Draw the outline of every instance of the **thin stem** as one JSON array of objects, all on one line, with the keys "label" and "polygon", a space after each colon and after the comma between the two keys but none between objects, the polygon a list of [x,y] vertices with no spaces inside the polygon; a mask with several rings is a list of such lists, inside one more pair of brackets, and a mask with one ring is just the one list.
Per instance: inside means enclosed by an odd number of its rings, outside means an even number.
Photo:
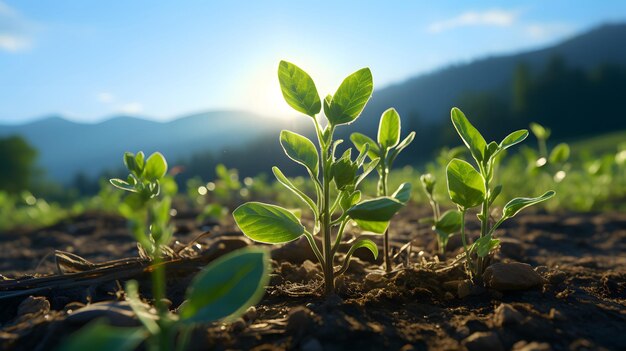
[{"label": "thin stem", "polygon": [[[383,238],[383,246],[385,266],[385,271],[390,274],[392,267],[391,256],[389,238],[389,228],[387,228],[384,233]],[[382,172],[380,178],[382,194],[384,196],[388,196],[388,185],[387,181],[389,170],[385,162],[386,157],[386,153],[382,159]]]},{"label": "thin stem", "polygon": [[461,212],[462,217],[461,226],[461,236],[465,254],[466,256],[466,265],[471,265],[471,258],[468,250],[465,229],[465,219],[466,209],[462,209]]},{"label": "thin stem", "polygon": [[344,218],[341,222],[340,226],[338,230],[336,239],[334,244],[332,248],[332,255],[334,256],[338,250],[347,222],[348,224],[348,219],[349,218],[345,217]]},{"label": "thin stem", "polygon": [[304,234],[307,239],[312,249],[322,268],[323,271],[325,266],[324,258],[318,247],[312,234],[307,231],[306,230]]}]

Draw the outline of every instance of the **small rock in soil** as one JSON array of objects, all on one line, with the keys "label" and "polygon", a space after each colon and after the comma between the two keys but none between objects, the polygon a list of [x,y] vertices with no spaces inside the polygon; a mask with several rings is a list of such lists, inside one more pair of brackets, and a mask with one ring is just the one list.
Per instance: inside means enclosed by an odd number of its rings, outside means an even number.
[{"label": "small rock in soil", "polygon": [[244,314],[243,317],[246,321],[251,322],[252,322],[257,318],[258,314],[255,306],[250,306]]},{"label": "small rock in soil", "polygon": [[550,351],[552,350],[549,344],[547,343],[532,342],[528,343],[529,342],[523,340],[514,344],[511,350],[512,351]]},{"label": "small rock in soil", "polygon": [[498,327],[504,327],[510,325],[520,324],[523,320],[523,315],[512,306],[508,304],[502,303],[496,309],[494,313],[494,325]]},{"label": "small rock in soil", "polygon": [[366,275],[365,279],[364,286],[366,290],[370,290],[375,288],[379,288],[383,287],[386,283],[386,280],[382,274],[376,273],[370,273]]},{"label": "small rock in soil", "polygon": [[484,351],[488,350],[493,351],[505,351],[498,336],[495,332],[476,332],[468,337],[462,341],[462,343],[468,351]]},{"label": "small rock in soil", "polygon": [[299,306],[291,309],[288,313],[287,320],[287,324],[286,328],[288,332],[295,334],[302,335],[306,333],[309,329],[313,327],[315,323],[314,319],[314,315],[312,311],[305,307]]},{"label": "small rock in soil", "polygon": [[491,265],[485,270],[483,278],[487,287],[497,290],[502,291],[524,290],[539,286],[544,283],[544,279],[529,265],[524,263],[515,262],[511,263],[496,263]]},{"label": "small rock in soil", "polygon": [[50,302],[44,297],[40,296],[34,297],[35,296],[30,296],[22,301],[18,307],[17,314],[17,318],[30,314],[36,314],[34,313],[45,314],[50,311]]},{"label": "small rock in soil", "polygon": [[242,318],[238,318],[232,322],[231,325],[231,329],[234,333],[238,333],[242,331],[246,328],[247,325],[244,319]]},{"label": "small rock in soil", "polygon": [[567,319],[560,311],[554,308],[551,308],[549,314],[549,318],[553,320],[562,321],[566,321]]},{"label": "small rock in soil", "polygon": [[309,338],[303,342],[301,347],[301,351],[323,351],[323,348],[321,344],[318,339],[314,338]]},{"label": "small rock in soil", "polygon": [[140,324],[136,318],[129,303],[125,301],[107,301],[105,302],[99,302],[88,305],[75,311],[66,318],[66,321],[73,324],[83,325],[95,319],[102,318],[108,319],[108,324],[114,326],[125,327],[136,326]]}]

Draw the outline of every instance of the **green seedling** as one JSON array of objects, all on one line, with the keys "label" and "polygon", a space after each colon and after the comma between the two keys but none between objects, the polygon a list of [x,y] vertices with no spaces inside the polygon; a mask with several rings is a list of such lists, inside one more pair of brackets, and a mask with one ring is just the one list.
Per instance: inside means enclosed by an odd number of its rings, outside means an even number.
[{"label": "green seedling", "polygon": [[[343,140],[333,140],[333,134],[338,126],[349,124],[358,118],[370,97],[373,90],[372,74],[368,68],[361,69],[346,77],[333,96],[329,95],[322,101],[310,76],[296,65],[281,60],[278,70],[279,81],[284,98],[291,107],[311,118],[317,135],[317,146],[306,137],[284,129],[280,135],[280,142],[288,157],[305,168],[315,189],[316,197],[315,201],[289,180],[278,167],[273,167],[273,172],[279,182],[296,195],[312,212],[314,221],[312,227],[307,229],[293,212],[278,206],[257,202],[250,202],[242,205],[233,212],[234,219],[245,235],[258,242],[277,244],[289,242],[305,236],[323,270],[325,291],[327,295],[334,294],[335,278],[347,271],[351,256],[358,248],[368,248],[376,258],[379,250],[373,241],[362,236],[353,241],[341,266],[335,270],[334,260],[348,222],[352,219],[363,230],[378,234],[384,233],[392,216],[405,205],[410,196],[410,185],[405,183],[390,196],[361,201],[361,193],[357,188],[361,182],[379,163],[378,157],[366,162],[369,145],[363,146],[355,160],[352,159],[351,149],[347,149],[339,159],[335,157],[337,147]],[[323,118],[316,116],[322,111],[322,102],[326,122],[324,127],[319,121]],[[319,232],[322,237],[322,250],[318,246],[315,237]]]},{"label": "green seedling", "polygon": [[259,301],[269,280],[269,255],[267,251],[259,248],[245,248],[230,253],[212,262],[196,275],[186,293],[186,301],[180,306],[178,315],[168,312],[160,316],[142,303],[139,297],[137,283],[130,280],[126,286],[127,297],[133,310],[142,323],[140,327],[113,327],[100,320],[93,322],[71,336],[61,349],[65,351],[81,351],[85,350],[98,351],[116,350],[121,351],[136,349],[142,342],[147,341],[148,350],[185,350],[193,327],[199,324],[223,320],[232,320],[244,313],[246,309]]},{"label": "green seedling", "polygon": [[458,210],[449,210],[442,214],[441,213],[439,203],[436,199],[434,194],[434,190],[436,182],[436,179],[431,173],[421,175],[420,180],[423,188],[427,196],[428,200],[433,212],[432,220],[427,221],[432,224],[432,229],[436,234],[439,254],[445,254],[446,247],[450,237],[452,235],[460,230],[461,214]]},{"label": "green seedling", "polygon": [[529,149],[524,150],[529,166],[529,170],[533,173],[540,170],[551,174],[555,182],[560,182],[566,177],[567,173],[570,169],[570,166],[567,162],[570,156],[570,146],[566,143],[559,143],[550,150],[548,149],[547,142],[551,134],[551,130],[535,122],[530,123],[530,129],[537,139],[538,145],[538,155],[535,150]]},{"label": "green seedling", "polygon": [[[390,108],[383,113],[380,120],[377,138],[377,143],[366,135],[359,133],[353,133],[350,138],[357,149],[362,150],[367,143],[368,149],[367,154],[370,160],[378,159],[379,163],[376,169],[379,175],[377,191],[377,196],[389,196],[388,181],[388,177],[394,161],[402,150],[404,150],[413,140],[415,136],[415,132],[411,132],[401,142],[401,120],[399,114],[394,108]],[[388,229],[383,233],[384,264],[386,272],[391,272],[392,268]]]},{"label": "green seedling", "polygon": [[[461,215],[460,219],[461,233],[465,254],[467,271],[469,275],[480,279],[488,263],[493,251],[499,244],[499,240],[493,238],[494,231],[506,220],[513,217],[525,208],[545,201],[554,196],[555,192],[551,190],[538,197],[532,198],[515,198],[507,203],[502,210],[502,217],[491,226],[490,219],[490,207],[501,192],[502,185],[492,186],[499,156],[501,152],[523,141],[528,135],[528,130],[519,130],[510,134],[499,143],[493,141],[488,144],[480,133],[458,108],[453,108],[451,112],[452,122],[457,132],[475,160],[477,168],[466,162],[456,158],[451,160],[446,168],[449,195],[452,201],[457,205]],[[478,217],[481,223],[480,237],[472,245],[468,247],[465,231],[465,217],[467,210],[480,206]]]},{"label": "green seedling", "polygon": [[264,249],[248,248],[235,251],[212,262],[195,276],[186,294],[186,301],[180,306],[178,315],[171,313],[165,303],[166,283],[163,256],[167,254],[173,231],[169,223],[171,199],[161,193],[162,183],[167,171],[166,159],[159,153],[154,153],[144,161],[144,154],[140,152],[135,155],[131,153],[124,154],[124,161],[130,173],[126,180],[111,179],[111,185],[131,193],[125,197],[126,213],[130,220],[132,230],[139,244],[140,250],[149,258],[152,283],[152,292],[156,310],[144,304],[139,297],[137,281],[129,281],[126,285],[127,300],[143,326],[128,328],[113,327],[97,321],[74,334],[61,349],[66,350],[132,350],[145,340],[148,349],[161,351],[186,348],[191,328],[198,323],[206,323],[239,316],[250,306],[259,301],[268,282],[269,255]]}]

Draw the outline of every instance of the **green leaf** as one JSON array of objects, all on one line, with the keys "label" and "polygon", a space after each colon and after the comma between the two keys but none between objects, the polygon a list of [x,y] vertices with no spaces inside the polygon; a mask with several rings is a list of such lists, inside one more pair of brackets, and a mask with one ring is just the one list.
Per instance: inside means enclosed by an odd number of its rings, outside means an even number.
[{"label": "green leaf", "polygon": [[277,166],[272,167],[272,171],[279,182],[295,194],[311,209],[317,219],[319,217],[317,207],[314,201],[308,196],[294,185],[282,172]]},{"label": "green leaf", "polygon": [[564,143],[561,143],[554,147],[550,154],[549,159],[550,163],[555,164],[557,164],[565,162],[569,159],[570,155],[570,148],[568,144]]},{"label": "green leaf", "polygon": [[345,260],[349,260],[352,255],[357,249],[362,248],[367,248],[373,255],[375,260],[376,259],[378,258],[378,248],[376,244],[372,240],[362,237],[358,237],[352,245],[346,255]]},{"label": "green leaf", "polygon": [[311,77],[304,71],[297,66],[291,63],[285,61],[281,61],[278,70],[278,76],[282,93],[285,100],[291,107],[300,112],[313,117],[321,111],[321,102],[315,85]]},{"label": "green leaf", "polygon": [[427,194],[428,194],[432,196],[436,182],[436,177],[429,173],[427,173],[420,176],[420,180],[423,187]]},{"label": "green leaf", "polygon": [[408,146],[409,146],[414,139],[415,135],[416,135],[414,131],[413,131],[398,144],[392,151],[389,156],[388,161],[389,166],[390,168],[394,161],[401,151],[402,151]]},{"label": "green leaf", "polygon": [[516,198],[510,201],[504,206],[503,211],[503,218],[511,218],[518,214],[522,210],[528,207],[545,201],[553,197],[556,193],[552,190],[551,190],[538,197],[532,198]]},{"label": "green leaf", "polygon": [[412,187],[410,183],[406,182],[401,184],[397,190],[392,194],[392,197],[404,204],[405,204],[410,200]]},{"label": "green leaf", "polygon": [[534,135],[535,134],[536,138],[542,140],[547,140],[551,134],[551,130],[548,128],[546,128],[541,125],[537,123],[532,122],[531,124],[530,122],[530,128]]},{"label": "green leaf", "polygon": [[317,150],[314,144],[307,138],[299,134],[286,130],[282,130],[280,134],[280,141],[281,145],[288,157],[294,161],[307,167],[314,176],[318,176],[318,166],[319,158]]},{"label": "green leaf", "polygon": [[139,175],[142,173],[140,171],[139,173],[139,169],[137,166],[135,156],[133,153],[129,152],[125,152],[124,155],[124,160],[123,160],[126,167],[130,172],[133,172]]},{"label": "green leaf", "polygon": [[461,212],[457,210],[450,210],[445,212],[435,224],[433,229],[439,234],[445,237],[447,237],[452,234],[460,231],[463,219]]},{"label": "green leaf", "polygon": [[183,323],[206,323],[223,319],[227,317],[235,318],[244,313],[246,309],[260,300],[269,281],[269,253],[262,248],[249,247],[232,252],[219,258],[211,263],[195,276],[186,294],[187,300],[181,309],[180,314]]},{"label": "green leaf", "polygon": [[378,132],[378,143],[383,149],[395,147],[399,143],[401,127],[401,123],[400,116],[394,108],[390,108],[383,113],[380,120]]},{"label": "green leaf", "polygon": [[355,72],[346,78],[344,80],[335,93],[332,98],[327,116],[330,124],[336,126],[353,122],[361,113],[372,94],[373,90],[373,80],[371,72],[369,68],[364,68]]},{"label": "green leaf", "polygon": [[502,189],[502,185],[497,185],[491,192],[489,196],[489,205],[493,204],[493,203],[500,194]]},{"label": "green leaf", "polygon": [[452,159],[446,169],[448,185],[448,190],[451,200],[456,204],[465,209],[474,207],[482,203],[486,192],[483,178],[473,166],[466,162],[459,159]]},{"label": "green leaf", "polygon": [[499,145],[500,149],[504,150],[507,149],[512,146],[521,142],[527,138],[529,134],[528,130],[523,129],[511,133],[506,137],[503,139]]},{"label": "green leaf", "polygon": [[167,163],[163,155],[158,152],[154,152],[146,161],[145,168],[143,173],[146,179],[153,181],[161,179],[167,172]]},{"label": "green leaf", "polygon": [[401,209],[405,204],[396,199],[391,197],[379,197],[377,198],[363,201],[355,205],[348,210],[347,213],[353,220],[388,221]]},{"label": "green leaf", "polygon": [[138,168],[139,174],[141,174],[145,165],[145,159],[144,161],[145,156],[143,152],[141,151],[139,151],[135,156],[135,162]]},{"label": "green leaf", "polygon": [[457,132],[467,147],[469,148],[472,155],[478,163],[482,162],[484,158],[484,154],[487,144],[485,140],[478,130],[471,124],[460,109],[454,107],[451,111],[451,116],[452,122]]},{"label": "green leaf", "polygon": [[367,136],[361,133],[356,132],[351,134],[350,139],[355,146],[358,150],[362,150],[365,145],[369,145],[368,153],[367,154],[370,159],[378,158],[381,154],[380,149],[377,143],[373,140]]},{"label": "green leaf", "polygon": [[248,202],[238,207],[233,213],[235,221],[244,234],[250,238],[258,242],[274,244],[288,242],[296,239],[304,234],[305,228],[294,214],[286,209],[274,205],[257,202]]},{"label": "green leaf", "polygon": [[498,239],[492,239],[491,235],[486,235],[476,240],[472,247],[471,251],[476,250],[477,255],[480,257],[484,257],[488,256],[490,252],[498,246],[500,242]]},{"label": "green leaf", "polygon": [[115,178],[109,180],[112,185],[117,188],[127,191],[133,192],[137,192],[137,189],[132,185],[123,180]]},{"label": "green leaf", "polygon": [[332,95],[328,94],[324,99],[323,104],[323,108],[325,116],[328,116],[330,112],[330,105],[332,101]]},{"label": "green leaf", "polygon": [[353,219],[356,224],[364,231],[376,234],[383,234],[387,229],[389,225],[390,221],[378,221],[363,219]]},{"label": "green leaf", "polygon": [[336,185],[339,190],[345,190],[349,188],[354,186],[356,178],[356,174],[358,169],[357,163],[351,161],[348,154],[348,157],[343,157],[339,159],[332,164],[331,173],[333,181],[334,180]]},{"label": "green leaf", "polygon": [[66,342],[62,344],[59,350],[68,351],[82,351],[86,350],[93,351],[107,351],[112,350],[127,351],[135,350],[139,345],[147,336],[146,330],[141,327],[115,327],[107,325],[103,320],[96,320],[69,336]]},{"label": "green leaf", "polygon": [[358,189],[352,193],[348,195],[346,192],[342,197],[340,202],[340,206],[344,211],[350,208],[360,201],[361,197],[361,193]]}]

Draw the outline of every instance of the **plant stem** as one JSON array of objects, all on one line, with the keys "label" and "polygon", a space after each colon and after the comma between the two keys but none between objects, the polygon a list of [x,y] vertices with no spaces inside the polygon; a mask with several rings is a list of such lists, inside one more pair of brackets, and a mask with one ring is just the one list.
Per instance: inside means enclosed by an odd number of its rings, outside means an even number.
[{"label": "plant stem", "polygon": [[471,259],[467,246],[467,242],[465,230],[465,219],[466,209],[462,209],[461,212],[462,217],[461,224],[461,236],[465,254],[466,256],[466,268],[469,264],[471,267]]},{"label": "plant stem", "polygon": [[323,188],[323,198],[324,202],[323,207],[322,223],[323,233],[324,274],[325,282],[325,294],[328,296],[334,293],[334,284],[333,257],[331,243],[331,228],[330,221],[331,223],[330,202],[330,162],[328,162],[327,150],[323,150],[323,154],[325,159],[324,167]]},{"label": "plant stem", "polygon": [[[387,228],[384,233],[383,240],[383,246],[385,266],[385,272],[390,273],[392,269],[392,265],[390,253],[389,232],[389,228]],[[382,194],[384,196],[388,196],[388,187],[387,183],[388,169],[385,163],[383,158],[382,170],[380,178]]]}]

